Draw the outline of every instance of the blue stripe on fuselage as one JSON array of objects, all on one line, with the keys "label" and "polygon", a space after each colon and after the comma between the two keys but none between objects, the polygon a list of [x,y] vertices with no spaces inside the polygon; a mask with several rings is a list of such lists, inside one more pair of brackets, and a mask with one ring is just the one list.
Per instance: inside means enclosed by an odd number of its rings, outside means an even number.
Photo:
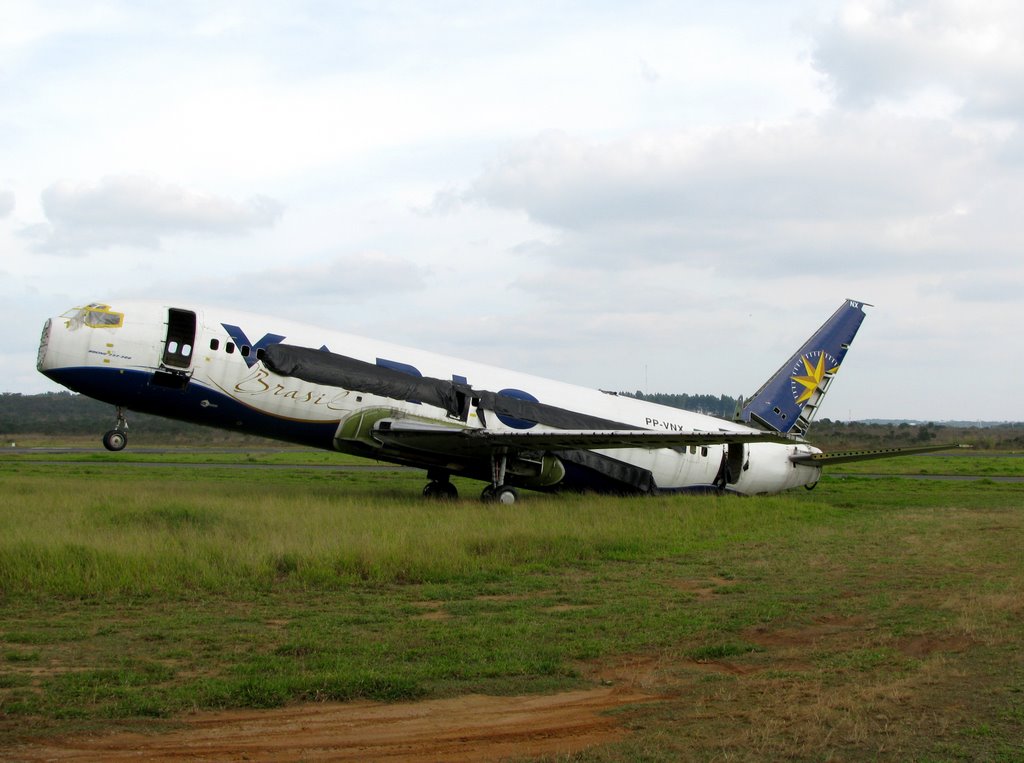
[{"label": "blue stripe on fuselage", "polygon": [[152,384],[153,373],[148,371],[89,367],[70,367],[46,371],[46,375],[57,383],[88,396],[116,406],[122,406],[134,411],[286,441],[318,448],[331,449],[338,422],[297,421],[278,417],[245,405],[218,390],[192,380],[184,390],[166,388]]}]

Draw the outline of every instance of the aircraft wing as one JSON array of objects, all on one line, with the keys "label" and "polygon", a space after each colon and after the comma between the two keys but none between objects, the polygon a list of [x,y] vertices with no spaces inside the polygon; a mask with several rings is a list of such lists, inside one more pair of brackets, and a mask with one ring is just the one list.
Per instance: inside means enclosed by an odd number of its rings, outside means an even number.
[{"label": "aircraft wing", "polygon": [[870,450],[860,450],[830,453],[802,454],[793,455],[789,458],[793,463],[817,466],[887,458],[946,450],[970,448],[972,446],[960,444],[944,444],[942,445],[918,446],[903,448],[890,448]]},{"label": "aircraft wing", "polygon": [[773,433],[723,431],[665,432],[653,430],[596,430],[500,431],[472,428],[462,428],[386,419],[376,423],[371,435],[382,444],[394,447],[458,456],[481,456],[483,451],[505,448],[515,451],[552,451],[586,449],[685,447],[691,445],[707,446],[716,444],[762,442],[793,442],[790,438]]}]

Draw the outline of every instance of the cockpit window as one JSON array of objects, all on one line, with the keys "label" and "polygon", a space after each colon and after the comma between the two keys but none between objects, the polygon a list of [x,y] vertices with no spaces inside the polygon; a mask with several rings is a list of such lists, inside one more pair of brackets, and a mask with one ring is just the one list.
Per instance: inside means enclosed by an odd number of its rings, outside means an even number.
[{"label": "cockpit window", "polygon": [[62,315],[66,320],[67,328],[74,330],[84,326],[95,328],[117,328],[123,325],[124,317],[123,313],[113,311],[108,305],[97,303],[92,303],[84,307],[73,308]]}]

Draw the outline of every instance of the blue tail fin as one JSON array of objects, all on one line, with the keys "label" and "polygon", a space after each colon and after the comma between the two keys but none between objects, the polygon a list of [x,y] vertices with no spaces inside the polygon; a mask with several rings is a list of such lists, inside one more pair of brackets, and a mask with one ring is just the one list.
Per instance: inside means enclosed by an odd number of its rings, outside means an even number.
[{"label": "blue tail fin", "polygon": [[863,308],[866,304],[848,299],[753,396],[740,411],[738,419],[777,432],[803,436],[810,424],[865,316]]}]

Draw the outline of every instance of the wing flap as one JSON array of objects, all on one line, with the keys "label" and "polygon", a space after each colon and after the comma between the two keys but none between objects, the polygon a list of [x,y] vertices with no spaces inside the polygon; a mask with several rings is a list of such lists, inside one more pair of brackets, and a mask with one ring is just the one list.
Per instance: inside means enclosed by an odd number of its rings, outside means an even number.
[{"label": "wing flap", "polygon": [[609,449],[622,448],[659,448],[759,442],[792,442],[789,438],[768,432],[719,431],[715,432],[664,432],[652,430],[598,430],[500,431],[471,428],[457,428],[394,420],[383,420],[375,424],[372,436],[384,445],[452,455],[473,455],[480,457],[483,453],[501,448],[517,451],[544,451]]}]

